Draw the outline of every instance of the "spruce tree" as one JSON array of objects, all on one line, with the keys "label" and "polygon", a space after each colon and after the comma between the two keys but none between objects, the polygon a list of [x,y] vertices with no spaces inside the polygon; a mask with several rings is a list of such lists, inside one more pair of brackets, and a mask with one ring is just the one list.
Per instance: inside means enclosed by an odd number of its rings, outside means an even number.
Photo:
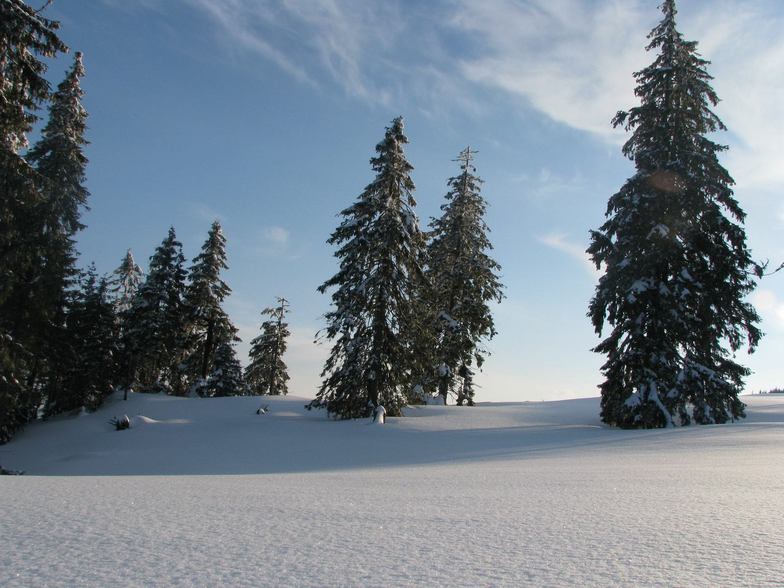
[{"label": "spruce tree", "polygon": [[48,122],[42,132],[41,138],[27,154],[27,159],[41,176],[43,200],[39,212],[43,231],[54,238],[70,237],[85,227],[80,221],[81,209],[87,207],[88,191],[84,186],[87,161],[82,148],[89,143],[84,138],[87,114],[81,103],[83,93],[79,81],[85,74],[81,53],[77,51],[72,67],[53,95]]},{"label": "spruce tree", "polygon": [[203,396],[216,397],[247,395],[248,391],[243,379],[242,367],[236,355],[233,342],[229,340],[221,340],[216,347],[210,373],[207,378],[204,386],[199,388],[199,395]]},{"label": "spruce tree", "polygon": [[87,160],[83,153],[87,114],[81,103],[83,93],[79,80],[85,75],[81,53],[76,53],[73,65],[52,97],[48,121],[41,134],[41,138],[25,156],[38,174],[39,196],[35,213],[35,233],[41,237],[35,272],[38,276],[26,296],[37,301],[39,310],[37,324],[31,323],[30,328],[42,343],[34,350],[42,367],[41,379],[45,388],[55,387],[63,368],[57,361],[63,357],[61,347],[67,339],[63,332],[68,292],[78,273],[75,266],[76,254],[74,235],[85,227],[80,221],[82,209],[86,209],[89,194],[84,185]]},{"label": "spruce tree", "polygon": [[132,253],[131,249],[128,249],[121,263],[114,271],[111,278],[110,287],[114,302],[116,311],[119,315],[123,315],[131,309],[134,299],[144,279],[144,272],[136,262]]},{"label": "spruce tree", "polygon": [[473,404],[472,365],[481,368],[487,351],[480,345],[484,339],[491,339],[496,333],[493,318],[488,304],[492,301],[500,302],[504,296],[498,274],[500,267],[487,253],[493,249],[488,237],[489,229],[484,220],[487,204],[480,192],[482,180],[475,175],[476,170],[472,163],[474,153],[468,146],[458,157],[461,173],[449,179],[445,203],[441,207],[442,217],[430,221],[427,275],[429,286],[431,314],[435,319],[435,359],[439,393],[445,404],[450,391],[457,395],[457,404]]},{"label": "spruce tree", "polygon": [[732,354],[746,342],[752,351],[760,338],[755,309],[743,300],[754,289],[753,274],[762,271],[751,259],[743,227],[744,213],[732,193],[733,180],[717,158],[726,147],[713,142],[708,135],[726,128],[711,109],[719,102],[705,67],[709,64],[697,54],[697,42],[686,41],[676,28],[676,9],[674,0],[662,2],[663,20],[650,32],[648,50],[658,52],[654,63],[635,74],[640,105],[617,114],[612,124],[633,131],[622,152],[635,163],[636,172],[608,202],[607,221],[592,236],[588,251],[598,267],[605,266],[588,313],[599,335],[607,322],[613,330],[594,350],[607,355],[601,389],[602,420],[621,427],[657,427],[691,423],[720,423],[744,416],[743,405],[738,398],[747,369],[734,361]]},{"label": "spruce tree", "polygon": [[0,0],[0,443],[6,442],[24,424],[35,417],[39,400],[35,387],[39,366],[37,353],[40,342],[40,330],[31,326],[45,322],[48,306],[27,296],[40,276],[38,269],[42,241],[40,233],[35,230],[41,196],[38,190],[40,177],[24,158],[21,151],[27,147],[27,136],[38,117],[36,113],[49,98],[49,83],[42,77],[47,67],[41,59],[53,56],[68,49],[57,36],[58,23],[45,18],[20,0]]},{"label": "spruce tree", "polygon": [[290,334],[285,318],[289,307],[288,301],[284,298],[278,297],[278,306],[262,310],[262,316],[270,317],[261,324],[261,334],[251,341],[250,362],[245,371],[245,380],[251,392],[255,394],[284,395],[288,393],[287,383],[290,378],[287,372],[287,367],[282,358],[286,351],[287,345],[287,339]]},{"label": "spruce tree", "polygon": [[150,258],[149,270],[145,281],[140,287],[127,314],[128,331],[127,335],[136,381],[142,390],[164,390],[171,393],[183,393],[180,367],[185,346],[185,315],[184,300],[186,275],[181,243],[177,240],[174,228],[170,227],[167,235]]},{"label": "spruce tree", "polygon": [[106,278],[98,278],[93,263],[83,276],[80,290],[73,299],[68,311],[66,324],[67,344],[58,366],[62,371],[57,380],[58,386],[49,387],[45,409],[45,415],[51,415],[84,407],[89,410],[97,409],[111,392],[116,382],[118,353],[119,349],[117,323],[112,302],[108,299],[108,286]]},{"label": "spruce tree", "polygon": [[212,371],[216,350],[219,344],[239,341],[236,329],[222,307],[223,301],[231,292],[230,288],[220,277],[221,270],[227,269],[225,246],[226,242],[219,221],[214,221],[200,253],[194,260],[189,272],[190,282],[186,290],[185,303],[188,337],[188,354],[185,367],[195,393],[202,394],[207,383],[208,376]]},{"label": "spruce tree", "polygon": [[326,408],[331,415],[340,418],[367,417],[377,405],[383,405],[390,416],[399,416],[410,392],[413,346],[416,334],[416,318],[413,308],[415,293],[423,278],[421,265],[424,249],[424,241],[414,209],[414,184],[410,177],[412,167],[405,158],[403,148],[408,141],[404,134],[402,118],[396,118],[386,130],[385,138],[376,146],[376,155],[370,162],[376,177],[359,196],[354,204],[342,211],[343,220],[327,242],[338,247],[335,254],[340,260],[339,271],[319,287],[320,293],[335,287],[332,297],[333,310],[326,313],[327,326],[323,333],[326,339],[335,342],[321,375],[324,379],[316,398],[308,406],[312,408]]}]

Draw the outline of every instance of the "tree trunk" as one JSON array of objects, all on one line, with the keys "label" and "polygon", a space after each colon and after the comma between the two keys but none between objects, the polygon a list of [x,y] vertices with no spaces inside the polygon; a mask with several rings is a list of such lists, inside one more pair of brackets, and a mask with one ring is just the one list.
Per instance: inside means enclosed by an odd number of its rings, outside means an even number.
[{"label": "tree trunk", "polygon": [[379,392],[378,381],[376,377],[368,382],[367,386],[368,392],[368,399],[373,408],[371,409],[374,410],[378,405],[378,398]]},{"label": "tree trunk", "polygon": [[202,357],[201,376],[203,380],[207,378],[210,357],[212,353],[212,349],[214,345],[214,325],[215,321],[212,317],[208,323],[207,331],[205,340],[203,358]]},{"label": "tree trunk", "polygon": [[439,392],[439,396],[443,398],[444,405],[447,406],[447,400],[449,388],[449,380],[447,376],[442,376],[444,377],[439,378],[438,388]]}]

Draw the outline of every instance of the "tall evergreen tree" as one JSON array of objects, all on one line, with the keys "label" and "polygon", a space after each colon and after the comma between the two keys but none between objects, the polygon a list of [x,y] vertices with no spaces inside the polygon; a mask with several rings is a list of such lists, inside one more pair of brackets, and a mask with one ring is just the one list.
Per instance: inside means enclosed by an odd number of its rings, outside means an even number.
[{"label": "tall evergreen tree", "polygon": [[34,388],[38,369],[36,355],[38,329],[30,329],[30,323],[39,324],[46,315],[46,306],[26,296],[39,276],[37,270],[42,237],[36,230],[38,208],[41,198],[38,189],[40,177],[21,155],[27,145],[27,136],[37,118],[36,112],[49,98],[49,84],[43,77],[46,67],[41,58],[51,57],[68,49],[56,34],[59,24],[43,17],[20,0],[0,0],[0,443],[7,441],[19,427],[35,417],[39,400]]},{"label": "tall evergreen tree", "polygon": [[85,75],[81,53],[77,53],[72,67],[58,87],[52,98],[48,123],[43,130],[40,139],[25,156],[37,172],[40,198],[36,206],[34,232],[41,237],[35,271],[37,276],[26,296],[37,301],[39,322],[30,325],[40,343],[35,350],[44,386],[50,389],[64,367],[57,363],[63,357],[62,348],[67,338],[63,332],[68,293],[67,289],[71,287],[78,272],[75,265],[77,255],[73,236],[85,227],[80,221],[82,209],[86,209],[89,194],[84,185],[87,160],[83,153],[87,114],[81,103],[83,93],[79,80]]},{"label": "tall evergreen tree", "polygon": [[278,306],[264,309],[261,314],[270,318],[262,323],[261,334],[251,341],[250,362],[245,371],[245,380],[250,390],[255,394],[284,395],[288,393],[287,383],[290,378],[287,372],[287,367],[282,358],[286,351],[287,345],[287,339],[290,334],[285,318],[289,307],[288,301],[284,298],[278,297]]},{"label": "tall evergreen tree", "polygon": [[182,394],[181,371],[177,368],[182,361],[185,348],[185,316],[184,299],[186,274],[181,243],[177,240],[175,230],[171,226],[167,236],[157,248],[150,259],[149,270],[145,281],[139,289],[128,314],[128,331],[127,338],[136,380],[142,389],[161,390]]},{"label": "tall evergreen tree", "polygon": [[111,291],[114,301],[116,311],[120,316],[126,313],[131,309],[135,297],[140,287],[144,280],[144,272],[136,262],[132,253],[131,249],[128,249],[121,263],[114,271],[112,275],[110,285]]},{"label": "tall evergreen tree", "polygon": [[45,411],[47,416],[84,407],[90,410],[97,409],[111,392],[116,382],[118,351],[119,349],[117,323],[112,302],[108,299],[108,286],[106,278],[97,278],[95,266],[91,265],[83,277],[80,291],[75,296],[67,314],[67,345],[58,367],[62,372],[57,379],[58,385],[49,387]]},{"label": "tall evergreen tree", "polygon": [[231,292],[230,288],[220,277],[221,270],[227,269],[225,246],[226,242],[219,221],[214,221],[199,255],[195,258],[189,271],[190,282],[186,290],[185,303],[188,324],[189,352],[186,368],[198,394],[206,384],[208,376],[212,371],[216,350],[219,344],[238,341],[237,331],[222,307],[223,301]]},{"label": "tall evergreen tree", "polygon": [[86,126],[87,113],[80,102],[84,94],[79,81],[85,74],[81,52],[76,52],[72,67],[53,95],[48,123],[44,128],[40,139],[27,155],[27,159],[41,175],[44,185],[41,191],[44,196],[40,220],[46,233],[53,233],[55,237],[73,235],[85,227],[80,221],[81,208],[86,208],[89,193],[84,186],[87,161],[82,149],[88,143],[84,137]]},{"label": "tall evergreen tree", "polygon": [[414,184],[410,177],[412,167],[405,158],[403,148],[408,141],[404,134],[402,118],[396,118],[387,129],[384,139],[376,146],[376,156],[370,160],[376,177],[359,196],[354,204],[341,212],[344,219],[327,242],[339,247],[335,254],[340,260],[339,272],[319,287],[320,293],[336,287],[332,295],[333,310],[326,313],[325,338],[335,341],[322,373],[323,381],[316,399],[309,404],[309,408],[326,408],[330,414],[340,418],[365,417],[378,405],[383,405],[390,416],[399,415],[406,402],[411,382],[412,350],[416,332],[413,302],[416,290],[422,279],[421,262],[424,250],[424,239],[415,213]]},{"label": "tall evergreen tree", "polygon": [[474,153],[468,146],[458,157],[461,173],[449,179],[445,203],[441,207],[442,217],[431,220],[428,250],[428,265],[426,274],[429,283],[430,303],[436,326],[435,357],[438,379],[438,391],[445,403],[450,391],[457,395],[457,404],[473,404],[472,366],[482,367],[486,351],[481,345],[482,340],[492,338],[496,333],[488,302],[502,300],[503,294],[498,275],[500,267],[487,253],[493,249],[488,237],[489,229],[484,220],[487,204],[480,192],[482,180],[475,175],[476,170],[472,163]]},{"label": "tall evergreen tree", "polygon": [[589,252],[597,266],[606,266],[588,310],[598,335],[607,321],[613,330],[594,350],[607,355],[601,392],[602,420],[621,427],[656,427],[696,423],[719,423],[744,416],[743,405],[738,397],[747,369],[732,360],[732,354],[746,342],[752,351],[760,338],[755,309],[743,300],[754,287],[752,275],[762,271],[751,259],[742,225],[745,215],[732,193],[733,180],[717,158],[727,148],[708,139],[709,134],[726,128],[710,108],[719,102],[695,42],[685,41],[677,29],[675,0],[662,2],[663,20],[650,32],[648,50],[659,52],[653,64],[635,74],[640,105],[617,114],[613,124],[633,131],[622,152],[634,161],[637,171],[609,201],[606,222],[592,234]]}]

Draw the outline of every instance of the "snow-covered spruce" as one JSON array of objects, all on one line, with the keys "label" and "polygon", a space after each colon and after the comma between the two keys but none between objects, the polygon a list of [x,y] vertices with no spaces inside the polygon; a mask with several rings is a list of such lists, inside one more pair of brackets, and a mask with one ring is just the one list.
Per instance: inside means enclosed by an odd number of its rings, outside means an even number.
[{"label": "snow-covered spruce", "polygon": [[68,50],[56,33],[59,24],[46,18],[20,0],[1,0],[0,5],[0,62],[2,66],[0,89],[0,235],[0,444],[8,441],[17,430],[34,418],[41,399],[36,383],[42,364],[37,354],[49,339],[49,327],[56,319],[51,314],[52,306],[49,301],[60,296],[63,290],[47,291],[47,301],[38,299],[41,289],[37,288],[43,249],[48,248],[47,240],[34,227],[38,227],[44,201],[40,193],[41,177],[21,154],[28,145],[28,135],[38,118],[37,111],[50,100],[50,87],[43,75],[47,66],[40,60]]},{"label": "snow-covered spruce", "polygon": [[205,382],[205,386],[197,393],[201,396],[217,397],[247,395],[249,392],[243,380],[242,366],[236,356],[233,341],[220,341],[216,347],[212,364],[212,370]]},{"label": "snow-covered spruce", "polygon": [[[94,268],[89,292],[79,292],[74,288],[77,274],[74,235],[85,226],[80,223],[81,210],[85,207],[89,193],[84,186],[87,160],[83,153],[87,114],[81,104],[82,90],[79,83],[84,74],[81,54],[77,53],[72,66],[52,97],[48,120],[39,140],[25,157],[37,173],[36,180],[39,198],[27,230],[37,243],[37,253],[24,296],[27,301],[25,314],[26,330],[36,342],[27,347],[34,358],[34,372],[28,382],[33,389],[40,391],[39,402],[45,405],[47,413],[86,406],[93,408],[98,406],[109,389],[104,386],[106,373],[100,376],[96,373],[107,368],[87,365],[99,355],[113,354],[114,340],[101,352],[83,338],[87,333],[71,333],[69,325],[73,323],[71,313],[91,313],[96,322],[91,328],[100,341],[100,330],[114,332],[110,325],[114,318],[110,308],[101,308],[104,301],[94,299],[105,295],[105,286],[97,284]],[[77,372],[87,376],[81,383],[74,383]],[[102,322],[101,309],[109,316],[109,325]],[[86,363],[81,361],[83,353],[88,355]],[[108,363],[99,359],[98,364]]]},{"label": "snow-covered spruce", "polygon": [[[192,392],[201,395],[214,395],[215,391],[213,373],[222,366],[233,371],[234,366],[230,357],[234,352],[232,343],[239,340],[236,329],[221,305],[231,291],[228,285],[219,277],[222,269],[228,269],[225,249],[226,241],[219,223],[216,219],[213,223],[199,255],[195,258],[189,271],[190,282],[186,290],[185,303],[185,310],[187,317],[187,356],[183,364],[186,376],[191,384]],[[218,357],[217,351],[223,344],[222,355]],[[236,378],[232,371],[231,376],[223,374],[224,377]]]},{"label": "snow-covered spruce", "polygon": [[431,371],[436,374],[439,394],[445,403],[450,392],[456,395],[458,404],[473,404],[472,367],[474,360],[481,369],[486,351],[481,345],[482,340],[492,338],[496,332],[488,303],[492,301],[500,302],[504,296],[498,274],[500,267],[487,253],[493,249],[488,237],[489,229],[484,220],[487,204],[480,192],[482,180],[475,175],[476,170],[472,163],[475,153],[468,146],[458,157],[461,173],[449,179],[445,203],[441,206],[442,216],[431,220],[429,238],[426,275],[428,279],[427,298],[428,313],[432,318],[433,337],[422,349],[431,359]]},{"label": "snow-covered spruce", "polygon": [[262,316],[270,317],[261,324],[261,334],[252,340],[249,354],[250,362],[245,370],[245,381],[250,391],[255,394],[284,395],[288,393],[287,383],[290,378],[287,371],[287,367],[282,358],[286,351],[288,338],[290,334],[285,318],[289,308],[289,303],[285,298],[277,297],[277,307],[265,308],[262,312]]},{"label": "snow-covered spruce", "polygon": [[78,272],[75,266],[76,254],[74,235],[85,227],[80,221],[82,210],[86,208],[89,193],[84,185],[87,160],[82,150],[87,143],[85,137],[87,114],[81,103],[83,92],[79,81],[85,74],[81,53],[77,52],[71,67],[53,95],[49,111],[49,118],[39,140],[27,154],[26,158],[38,173],[37,181],[40,198],[35,211],[33,226],[28,229],[39,242],[36,277],[30,281],[26,295],[42,312],[38,317],[45,322],[37,326],[43,341],[35,353],[44,369],[39,371],[45,383],[53,373],[61,371],[63,367],[56,365],[63,339],[62,327],[66,301],[66,290],[74,286]]},{"label": "snow-covered spruce", "polygon": [[335,287],[331,297],[333,309],[325,314],[327,325],[323,332],[325,339],[334,342],[322,373],[323,381],[316,399],[309,404],[309,408],[326,408],[331,415],[340,418],[368,417],[376,406],[383,404],[390,416],[398,416],[407,401],[407,391],[412,388],[411,370],[417,319],[412,302],[417,288],[423,278],[421,264],[424,251],[424,240],[415,211],[414,184],[410,177],[412,167],[405,158],[403,147],[408,142],[403,131],[403,121],[400,117],[393,120],[370,163],[377,176],[359,196],[355,203],[341,212],[343,220],[327,242],[338,247],[335,254],[340,260],[339,272],[319,287],[320,293]]},{"label": "snow-covered spruce", "polygon": [[166,237],[151,256],[148,273],[145,281],[139,289],[129,310],[125,335],[128,384],[139,390],[164,390],[170,393],[181,394],[185,392],[180,366],[186,344],[184,299],[186,274],[181,244],[176,237],[175,230],[171,226]]},{"label": "snow-covered spruce", "polygon": [[47,416],[83,408],[94,410],[98,408],[113,390],[117,371],[118,343],[118,328],[113,302],[109,299],[107,279],[98,277],[92,263],[82,278],[80,290],[72,295],[67,310],[64,339],[56,357],[57,372],[50,376],[45,396],[44,413]]},{"label": "snow-covered spruce", "polygon": [[110,282],[110,290],[112,294],[116,311],[120,316],[128,312],[132,306],[134,298],[139,288],[144,280],[144,272],[136,262],[132,253],[131,249],[128,249],[121,263],[113,273]]},{"label": "snow-covered spruce", "polygon": [[685,41],[676,28],[674,0],[662,2],[663,20],[650,32],[648,50],[659,51],[654,63],[635,74],[640,105],[617,114],[613,124],[633,131],[622,152],[634,161],[637,171],[609,201],[606,221],[592,236],[588,252],[598,267],[606,266],[588,312],[599,335],[607,322],[613,330],[594,350],[607,355],[603,370],[606,380],[601,384],[603,421],[622,427],[657,427],[691,423],[720,423],[744,416],[743,405],[738,398],[747,369],[734,361],[731,354],[746,343],[752,351],[760,338],[757,313],[744,299],[754,287],[752,274],[759,271],[748,250],[742,223],[745,215],[732,194],[733,179],[718,161],[718,154],[727,148],[711,141],[706,135],[726,128],[710,108],[719,102],[706,71],[707,62],[699,57],[695,42]]}]

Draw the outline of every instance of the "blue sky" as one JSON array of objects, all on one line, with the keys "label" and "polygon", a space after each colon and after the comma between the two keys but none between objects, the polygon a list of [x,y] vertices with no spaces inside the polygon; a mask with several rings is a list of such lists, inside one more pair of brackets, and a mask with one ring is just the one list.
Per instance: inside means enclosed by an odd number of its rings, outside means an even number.
[{"label": "blue sky", "polygon": [[[85,105],[89,113],[88,186],[92,194],[79,244],[83,265],[94,260],[102,273],[114,270],[129,247],[142,267],[173,224],[189,259],[196,255],[214,218],[221,220],[227,237],[230,269],[224,277],[234,291],[226,306],[245,340],[238,350],[243,359],[260,323],[259,311],[283,294],[292,304],[289,362],[294,394],[314,395],[327,349],[311,343],[330,300],[315,289],[337,269],[326,240],[338,221],[336,214],[354,200],[372,177],[368,161],[390,120],[404,115],[420,217],[424,225],[439,210],[449,177],[458,173],[454,158],[467,145],[479,151],[476,163],[490,207],[487,218],[508,297],[494,312],[499,334],[489,345],[493,353],[479,379],[478,400],[535,400],[597,395],[602,357],[589,351],[598,341],[585,315],[597,278],[584,253],[589,230],[602,224],[607,200],[633,171],[619,151],[625,135],[610,128],[614,112],[634,105],[632,73],[654,59],[644,51],[645,35],[658,20],[657,0],[452,0],[371,2],[367,0],[103,0],[87,2],[55,1],[45,14],[62,22],[62,39],[85,54]],[[722,102],[716,110],[730,129],[717,138],[731,147],[723,161],[737,181],[736,194],[748,215],[746,226],[755,258],[784,261],[784,76],[784,5],[776,0],[681,0],[679,27],[688,38],[698,40]],[[756,372],[748,381],[750,391],[784,385],[780,361],[784,344],[784,274],[764,279],[752,298],[763,317],[764,338],[756,354],[742,360]],[[56,84],[69,64],[70,56],[51,65],[49,76]]]}]

